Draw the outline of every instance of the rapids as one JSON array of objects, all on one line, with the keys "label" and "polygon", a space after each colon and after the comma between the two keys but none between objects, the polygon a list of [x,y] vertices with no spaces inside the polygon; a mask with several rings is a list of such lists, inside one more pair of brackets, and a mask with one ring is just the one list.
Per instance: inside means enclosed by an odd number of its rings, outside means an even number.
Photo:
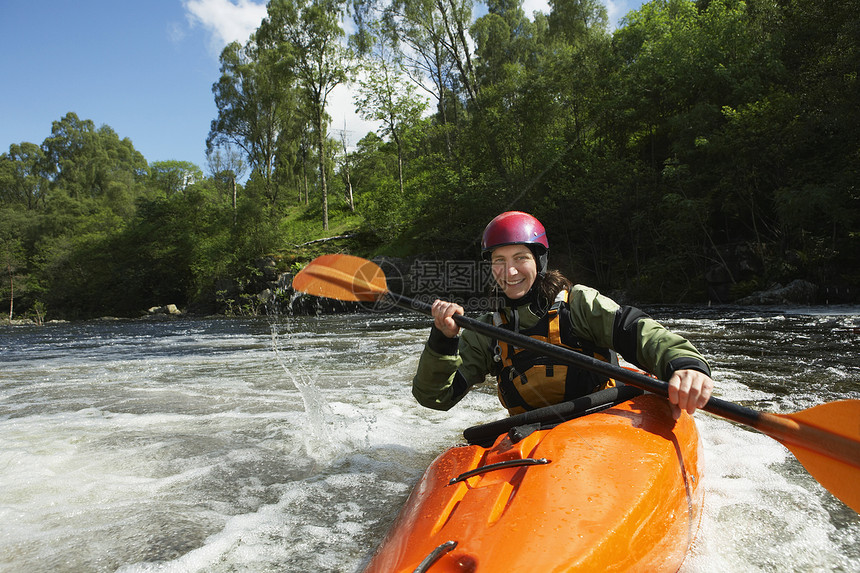
[{"label": "rapids", "polygon": [[[430,325],[423,316],[371,313],[339,316],[110,321],[0,328],[0,572],[95,572],[360,571],[427,464],[448,445],[462,442],[461,429],[505,415],[489,385],[475,389],[451,412],[426,411],[411,398],[409,384]],[[705,446],[706,507],[699,534],[683,572],[860,571],[860,517],[829,495],[775,440],[702,412],[695,415]],[[841,398],[860,398],[860,308],[771,309],[662,307],[646,309],[669,327],[688,336],[711,361],[719,397],[764,411],[789,412]]]}]

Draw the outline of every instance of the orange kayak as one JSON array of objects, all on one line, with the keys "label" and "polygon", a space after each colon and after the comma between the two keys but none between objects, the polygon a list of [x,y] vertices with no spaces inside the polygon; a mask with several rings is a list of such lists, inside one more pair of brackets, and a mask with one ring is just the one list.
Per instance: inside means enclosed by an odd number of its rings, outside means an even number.
[{"label": "orange kayak", "polygon": [[665,399],[624,386],[610,392],[614,400],[546,430],[547,422],[515,426],[486,445],[455,446],[437,457],[417,484],[365,571],[384,573],[402,572],[465,573],[599,571],[677,571],[686,557],[699,525],[704,490],[700,485],[703,471],[701,442],[693,419],[685,413],[676,422]]}]

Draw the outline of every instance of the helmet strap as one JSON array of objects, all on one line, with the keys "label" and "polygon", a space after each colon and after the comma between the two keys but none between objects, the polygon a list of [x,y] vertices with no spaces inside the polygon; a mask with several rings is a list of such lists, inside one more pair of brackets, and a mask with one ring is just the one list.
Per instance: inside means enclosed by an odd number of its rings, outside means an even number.
[{"label": "helmet strap", "polygon": [[545,252],[537,257],[538,263],[538,272],[539,276],[543,277],[546,275],[548,264],[548,251],[543,251]]},{"label": "helmet strap", "polygon": [[536,261],[537,273],[541,278],[545,276],[548,269],[548,249],[529,244],[527,245],[535,258]]}]

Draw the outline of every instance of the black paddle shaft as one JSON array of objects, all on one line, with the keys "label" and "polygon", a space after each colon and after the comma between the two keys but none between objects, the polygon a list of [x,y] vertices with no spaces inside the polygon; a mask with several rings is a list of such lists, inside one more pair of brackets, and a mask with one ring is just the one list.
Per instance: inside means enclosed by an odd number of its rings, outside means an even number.
[{"label": "black paddle shaft", "polygon": [[[507,342],[521,348],[527,349],[623,382],[655,394],[668,398],[669,392],[668,383],[571,350],[459,314],[455,314],[452,318],[458,326]],[[761,413],[737,404],[725,401],[712,396],[702,409],[721,417],[747,425],[752,425],[759,420]],[[416,311],[432,316],[432,308],[430,304],[389,291],[385,295],[397,306]]]}]

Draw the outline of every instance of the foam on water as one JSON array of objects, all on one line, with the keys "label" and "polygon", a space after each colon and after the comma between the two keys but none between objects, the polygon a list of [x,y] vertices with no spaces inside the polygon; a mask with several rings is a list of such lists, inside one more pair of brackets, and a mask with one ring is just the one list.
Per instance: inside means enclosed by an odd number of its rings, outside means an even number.
[{"label": "foam on water", "polygon": [[[462,441],[462,428],[504,416],[491,388],[476,388],[449,413],[423,409],[411,398],[410,383],[427,331],[397,317],[294,320],[286,327],[245,321],[185,322],[138,331],[137,325],[88,325],[85,342],[79,326],[36,333],[43,341],[0,341],[5,356],[0,382],[0,571],[226,572],[231,571],[358,571],[379,543],[412,487],[431,460],[448,446]],[[696,414],[705,447],[706,501],[701,530],[684,572],[749,571],[860,571],[860,519],[825,492],[777,441],[706,414]],[[826,318],[795,324],[791,316],[772,322],[750,318],[751,328],[726,319],[684,325],[714,359],[720,396],[765,410],[792,410],[822,396],[773,391],[782,383],[794,391],[811,383],[801,369],[789,365],[772,374],[775,336],[787,343],[832,327]],[[856,394],[858,365],[847,358],[822,364],[821,389],[839,383]],[[858,341],[849,318],[839,324],[850,342]],[[744,349],[736,339],[746,333],[758,348]],[[47,362],[30,358],[51,355]]]},{"label": "foam on water", "polygon": [[[232,516],[220,531],[208,537],[203,545],[174,560],[129,564],[119,570],[125,573],[149,572],[233,571],[237,562],[250,571],[312,571],[353,571],[366,562],[415,482],[435,455],[454,441],[462,428],[478,422],[485,413],[478,405],[486,396],[468,397],[466,403],[477,402],[457,412],[424,416],[422,410],[416,410],[408,393],[392,396],[390,385],[409,378],[405,374],[414,370],[417,353],[409,360],[399,360],[390,367],[375,371],[375,378],[359,384],[348,384],[323,396],[317,384],[325,387],[325,373],[318,374],[315,380],[293,373],[302,357],[294,355],[280,364],[309,397],[303,398],[316,412],[307,414],[305,422],[311,425],[315,416],[324,415],[329,429],[322,431],[324,439],[310,440],[301,437],[306,454],[323,467],[305,479],[279,484],[277,502],[260,507],[256,512]],[[349,401],[331,401],[352,394]]]},{"label": "foam on water", "polygon": [[836,503],[800,466],[786,449],[773,439],[708,415],[697,415],[697,422],[704,440],[706,465],[704,514],[693,552],[685,564],[685,573],[720,571],[856,571],[860,565],[860,557],[853,548],[858,537],[847,537],[834,526],[828,506]]}]

